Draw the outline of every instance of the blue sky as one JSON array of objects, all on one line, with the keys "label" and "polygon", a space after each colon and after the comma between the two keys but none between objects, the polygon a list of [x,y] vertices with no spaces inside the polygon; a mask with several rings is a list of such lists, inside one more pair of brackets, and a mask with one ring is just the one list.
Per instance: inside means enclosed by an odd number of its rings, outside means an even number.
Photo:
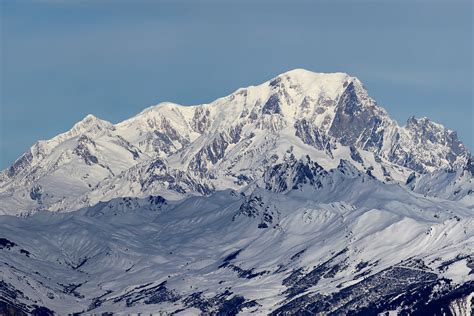
[{"label": "blue sky", "polygon": [[414,0],[346,1],[299,1],[241,0],[229,1],[65,0],[1,0],[1,8],[1,147],[0,168],[5,168],[38,139],[47,139],[66,130],[89,113],[113,122],[118,122],[135,114],[147,106],[166,101],[188,104],[204,103],[226,95],[240,87],[260,83],[282,72],[295,68],[326,72],[344,71],[361,79],[373,97],[400,123],[404,124],[410,115],[427,116],[455,130],[470,149],[474,148],[472,87],[473,83],[473,10],[471,1]]}]

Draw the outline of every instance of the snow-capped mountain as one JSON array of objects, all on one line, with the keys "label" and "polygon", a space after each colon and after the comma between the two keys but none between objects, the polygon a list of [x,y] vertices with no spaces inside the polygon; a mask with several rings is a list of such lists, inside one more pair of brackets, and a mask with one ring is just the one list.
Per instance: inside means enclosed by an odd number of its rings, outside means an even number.
[{"label": "snow-capped mountain", "polygon": [[346,162],[326,172],[308,158],[296,161],[288,157],[286,162],[268,171],[269,187],[252,189],[244,195],[231,190],[215,192],[206,197],[193,197],[178,201],[168,201],[156,195],[145,199],[120,198],[71,213],[39,212],[27,218],[0,216],[1,243],[0,258],[3,279],[0,289],[6,303],[16,310],[29,313],[40,310],[63,314],[72,313],[99,314],[105,312],[233,315],[240,312],[278,315],[297,314],[349,314],[372,315],[384,312],[419,314],[470,312],[473,289],[474,218],[471,210],[458,203],[414,194],[395,183],[383,184]]},{"label": "snow-capped mountain", "polygon": [[380,313],[426,315],[469,315],[474,305],[474,211],[473,158],[454,132],[426,118],[410,118],[405,126],[400,126],[373,100],[359,80],[344,73],[323,74],[297,69],[280,75],[260,85],[240,89],[209,104],[189,106],[161,102],[116,125],[89,115],[66,132],[46,141],[39,141],[0,175],[0,227],[0,314],[144,313],[228,315],[255,313],[277,315],[351,314],[374,315]]},{"label": "snow-capped mountain", "polygon": [[407,180],[406,185],[412,190],[419,193],[441,198],[463,202],[463,204],[473,206],[474,204],[474,159],[471,157],[463,168],[453,169],[443,169],[430,173],[418,175],[414,172]]},{"label": "snow-capped mountain", "polygon": [[34,210],[40,208],[46,208],[50,205],[71,197],[87,193],[103,179],[112,176],[128,168],[144,158],[140,150],[115,132],[115,127],[110,123],[99,119],[89,114],[86,118],[74,125],[72,129],[47,141],[39,141],[20,157],[15,162],[10,168],[5,170],[0,174],[1,188],[0,198],[2,212],[7,214],[16,213],[12,210]]},{"label": "snow-capped mountain", "polygon": [[[341,158],[350,161],[359,169],[370,173],[380,180],[404,183],[413,171],[422,174],[446,168],[453,169],[462,168],[471,155],[453,132],[427,119],[410,119],[406,126],[401,127],[371,98],[359,80],[344,73],[323,74],[297,69],[280,75],[260,85],[239,89],[230,95],[208,104],[193,106],[182,106],[171,103],[163,103],[146,109],[134,117],[115,125],[89,115],[67,132],[47,141],[40,141],[0,175],[0,212],[11,214],[34,212],[39,209],[69,210],[126,195],[141,197],[151,194],[160,194],[177,199],[190,195],[209,193],[214,190],[240,189],[262,177],[265,168],[281,161],[287,151],[292,151],[297,158],[307,155],[327,169],[335,167]],[[150,177],[149,169],[157,160],[169,170],[171,182],[163,184],[162,177]],[[152,184],[155,178],[160,184]]]}]

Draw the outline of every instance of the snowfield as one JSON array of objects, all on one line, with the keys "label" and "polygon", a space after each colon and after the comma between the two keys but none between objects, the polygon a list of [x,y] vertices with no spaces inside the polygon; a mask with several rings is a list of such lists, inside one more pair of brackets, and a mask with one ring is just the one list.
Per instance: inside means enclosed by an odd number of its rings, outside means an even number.
[{"label": "snowfield", "polygon": [[400,126],[371,98],[359,79],[343,73],[323,74],[298,69],[280,75],[260,85],[242,88],[211,103],[187,107],[171,103],[156,105],[121,123],[113,124],[90,115],[63,134],[36,144],[0,175],[0,304],[0,313],[20,315],[131,313],[159,313],[179,315],[233,315],[237,314],[306,315],[376,315],[380,313],[424,315],[471,315],[473,308],[474,278],[474,170],[472,156],[452,131],[426,118],[410,118],[405,126]]}]

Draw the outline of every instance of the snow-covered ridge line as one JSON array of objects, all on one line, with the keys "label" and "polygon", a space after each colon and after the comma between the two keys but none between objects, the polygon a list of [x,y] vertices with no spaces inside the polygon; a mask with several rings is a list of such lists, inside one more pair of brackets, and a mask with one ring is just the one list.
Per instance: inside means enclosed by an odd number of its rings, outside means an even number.
[{"label": "snow-covered ridge line", "polygon": [[[413,171],[419,174],[445,169],[463,168],[471,155],[454,132],[425,118],[419,119],[411,118],[403,128],[389,117],[388,113],[371,98],[359,79],[344,73],[326,74],[297,69],[282,74],[259,85],[239,89],[229,95],[207,104],[184,106],[168,102],[147,108],[132,118],[113,125],[90,114],[68,131],[46,141],[39,141],[10,167],[0,173],[0,213],[13,213],[43,209],[68,209],[72,200],[80,199],[87,205],[122,195],[140,196],[161,193],[162,185],[152,185],[149,181],[163,181],[167,174],[150,178],[144,172],[158,159],[162,160],[174,174],[170,185],[166,184],[166,190],[175,191],[178,197],[196,194],[193,178],[206,179],[208,188],[240,190],[262,176],[263,170],[270,165],[281,162],[287,151],[293,151],[298,158],[307,155],[327,169],[336,166],[340,159],[349,160],[362,171],[371,173],[380,180],[404,183]],[[123,174],[127,174],[127,181],[123,182]],[[115,183],[105,188],[104,183]]]},{"label": "snow-covered ridge line", "polygon": [[47,315],[62,314],[142,313],[228,315],[257,313],[273,315],[308,314],[345,314],[374,315],[390,313],[415,314],[472,313],[472,294],[474,287],[474,160],[453,132],[424,118],[412,118],[401,128],[369,95],[359,80],[346,74],[320,74],[295,69],[259,85],[240,89],[207,105],[185,106],[165,102],[116,125],[89,115],[68,131],[46,141],[40,141],[0,175],[0,214],[29,216],[0,216],[0,313]]},{"label": "snow-covered ridge line", "polygon": [[[424,312],[428,303],[434,308],[446,310],[451,303],[463,309],[463,302],[469,302],[474,282],[472,211],[455,202],[440,200],[415,194],[394,183],[384,185],[345,162],[328,173],[315,166],[309,174],[301,165],[316,166],[307,159],[293,161],[288,157],[286,165],[278,166],[268,189],[257,188],[242,195],[232,190],[217,191],[206,197],[198,196],[172,202],[156,195],[145,198],[119,198],[71,213],[39,212],[27,218],[0,216],[0,271],[4,275],[0,296],[12,308],[28,313],[40,305],[59,314],[116,312],[141,313],[184,311],[193,314],[218,312],[232,315],[252,312],[277,315],[300,314],[306,311],[345,314],[352,312],[375,314],[391,310]],[[311,177],[321,175],[321,188]],[[295,188],[281,191],[281,182]]]}]

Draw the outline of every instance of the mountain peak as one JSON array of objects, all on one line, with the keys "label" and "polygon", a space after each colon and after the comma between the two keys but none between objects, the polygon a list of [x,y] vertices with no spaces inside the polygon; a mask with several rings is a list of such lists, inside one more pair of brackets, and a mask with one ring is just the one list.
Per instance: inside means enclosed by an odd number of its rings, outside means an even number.
[{"label": "mountain peak", "polygon": [[435,126],[442,129],[443,125],[440,124],[433,121],[427,117],[423,117],[417,118],[415,116],[411,116],[407,121],[407,126]]},{"label": "mountain peak", "polygon": [[75,124],[71,130],[71,131],[84,132],[96,127],[100,129],[107,128],[105,127],[110,127],[113,125],[109,122],[101,119],[91,114],[88,114],[80,121]]},{"label": "mountain peak", "polygon": [[147,113],[153,112],[158,108],[162,110],[167,108],[170,109],[177,107],[181,106],[180,105],[176,103],[165,101],[148,107],[141,111],[137,116],[144,115],[148,114]]},{"label": "mountain peak", "polygon": [[411,116],[407,121],[405,128],[412,131],[417,131],[423,134],[443,134],[450,135],[455,138],[457,138],[456,132],[451,130],[447,128],[441,124],[433,121],[427,117],[415,118],[415,116]]},{"label": "mountain peak", "polygon": [[[424,173],[444,168],[456,168],[465,164],[470,154],[453,132],[426,118],[410,118],[405,127],[401,127],[370,97],[360,80],[345,73],[320,73],[294,68],[258,85],[239,89],[229,95],[206,104],[183,106],[169,102],[163,102],[144,110],[135,116],[115,125],[89,114],[67,131],[47,141],[40,141],[27,152],[4,177],[13,186],[23,178],[33,184],[40,177],[51,177],[51,183],[58,183],[53,172],[57,169],[64,174],[71,174],[65,163],[71,162],[71,149],[81,153],[86,165],[77,177],[77,183],[84,183],[81,194],[111,175],[120,183],[120,172],[131,171],[135,192],[146,193],[149,188],[141,186],[142,169],[130,169],[138,163],[146,165],[157,158],[165,159],[180,178],[188,174],[207,179],[218,189],[238,188],[251,183],[262,176],[262,171],[294,148],[297,158],[304,154],[328,168],[334,168],[340,159],[355,162],[355,167],[366,173],[368,169],[377,179],[403,181],[413,171]],[[42,187],[50,196],[61,198],[64,194],[56,192],[57,185],[48,187]],[[114,191],[105,190],[92,199],[106,198]],[[26,176],[11,178],[23,171]],[[175,189],[182,193],[183,185]],[[128,193],[127,184],[122,191]],[[16,202],[14,195],[10,201]],[[32,204],[27,200],[24,205]]]},{"label": "mountain peak", "polygon": [[90,113],[86,115],[82,121],[85,121],[98,120],[98,118],[92,114],[91,115]]},{"label": "mountain peak", "polygon": [[305,78],[318,77],[338,76],[341,77],[350,77],[350,75],[346,73],[342,72],[328,72],[330,73],[322,72],[316,72],[301,68],[295,68],[282,73],[276,77],[288,76],[286,77],[300,78],[307,77]]},{"label": "mountain peak", "polygon": [[41,145],[51,148],[69,139],[80,135],[85,133],[89,133],[100,134],[106,130],[114,130],[114,125],[107,121],[98,118],[92,114],[88,114],[80,121],[74,124],[72,128],[68,131],[58,135],[49,140],[41,142]]},{"label": "mountain peak", "polygon": [[100,121],[103,121],[94,115],[92,114],[87,114],[84,118],[75,124],[76,125],[88,125],[93,124]]},{"label": "mountain peak", "polygon": [[360,82],[357,78],[353,77],[346,73],[341,72],[327,73],[319,72],[315,72],[300,68],[291,70],[287,71],[270,80],[270,84],[271,83],[279,79],[285,79],[293,83],[298,83],[309,87],[312,85],[325,86],[336,85],[340,85],[346,82],[351,81],[358,81]]}]

